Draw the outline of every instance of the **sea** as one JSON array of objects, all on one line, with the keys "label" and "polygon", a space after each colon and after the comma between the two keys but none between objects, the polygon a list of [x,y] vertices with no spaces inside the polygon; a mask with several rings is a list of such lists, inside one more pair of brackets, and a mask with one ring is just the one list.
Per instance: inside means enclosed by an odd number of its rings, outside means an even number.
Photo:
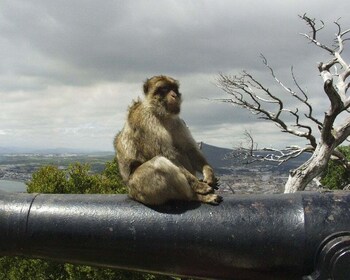
[{"label": "sea", "polygon": [[24,182],[18,181],[4,180],[0,180],[0,191],[11,192],[26,192],[26,186]]}]

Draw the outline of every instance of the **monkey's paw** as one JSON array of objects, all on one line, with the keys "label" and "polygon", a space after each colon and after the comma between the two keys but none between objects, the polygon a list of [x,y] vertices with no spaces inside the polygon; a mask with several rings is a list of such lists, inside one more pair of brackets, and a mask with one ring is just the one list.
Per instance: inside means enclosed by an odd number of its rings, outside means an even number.
[{"label": "monkey's paw", "polygon": [[210,194],[203,196],[203,200],[202,201],[206,203],[214,205],[218,205],[219,203],[223,201],[223,198],[220,196],[216,194]]},{"label": "monkey's paw", "polygon": [[214,189],[217,190],[220,188],[217,188],[221,185],[220,184],[219,178],[215,177],[213,181],[213,183],[212,181],[209,185]]},{"label": "monkey's paw", "polygon": [[218,190],[218,186],[220,185],[219,179],[216,177],[211,178],[213,179],[208,179],[200,180],[206,183],[211,187],[216,190]]},{"label": "monkey's paw", "polygon": [[202,181],[200,181],[194,185],[193,188],[194,191],[199,194],[204,194],[204,195],[206,194],[213,193],[213,191],[214,191],[212,187],[206,183]]}]

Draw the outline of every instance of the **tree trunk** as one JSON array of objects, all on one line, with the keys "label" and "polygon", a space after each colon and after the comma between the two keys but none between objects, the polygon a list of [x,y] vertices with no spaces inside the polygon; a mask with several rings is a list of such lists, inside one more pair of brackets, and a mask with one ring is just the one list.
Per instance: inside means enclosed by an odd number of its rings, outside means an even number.
[{"label": "tree trunk", "polygon": [[326,167],[334,149],[334,145],[330,146],[324,143],[319,143],[311,158],[295,170],[290,171],[289,177],[285,187],[284,193],[293,193],[297,191],[301,191],[305,189],[308,184],[316,177],[321,174]]}]

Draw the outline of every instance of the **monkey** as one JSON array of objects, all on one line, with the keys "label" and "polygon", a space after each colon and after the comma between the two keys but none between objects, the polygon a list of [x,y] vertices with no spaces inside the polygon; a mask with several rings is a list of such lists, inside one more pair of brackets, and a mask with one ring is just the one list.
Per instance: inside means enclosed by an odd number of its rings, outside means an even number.
[{"label": "monkey", "polygon": [[[217,205],[222,201],[222,197],[214,193],[217,188],[218,179],[215,177],[213,169],[208,163],[191,134],[185,123],[179,116],[182,100],[182,95],[179,91],[179,81],[167,76],[161,75],[147,79],[143,85],[144,100],[139,98],[128,108],[127,119],[124,126],[114,139],[114,146],[121,176],[128,186],[130,198],[147,205],[160,205],[172,200],[197,201]],[[203,173],[203,179],[196,178],[196,172]]]}]

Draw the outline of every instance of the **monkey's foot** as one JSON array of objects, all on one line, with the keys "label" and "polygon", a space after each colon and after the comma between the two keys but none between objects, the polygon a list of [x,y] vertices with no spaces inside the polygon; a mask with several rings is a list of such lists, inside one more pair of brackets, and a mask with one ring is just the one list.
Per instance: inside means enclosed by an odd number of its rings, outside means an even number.
[{"label": "monkey's foot", "polygon": [[224,200],[223,199],[220,195],[214,194],[202,195],[198,194],[198,197],[200,201],[206,203],[214,205],[217,205]]},{"label": "monkey's foot", "polygon": [[212,193],[214,191],[212,187],[208,185],[208,184],[201,181],[200,181],[194,185],[193,188],[193,189],[196,193],[205,195],[206,194]]}]

